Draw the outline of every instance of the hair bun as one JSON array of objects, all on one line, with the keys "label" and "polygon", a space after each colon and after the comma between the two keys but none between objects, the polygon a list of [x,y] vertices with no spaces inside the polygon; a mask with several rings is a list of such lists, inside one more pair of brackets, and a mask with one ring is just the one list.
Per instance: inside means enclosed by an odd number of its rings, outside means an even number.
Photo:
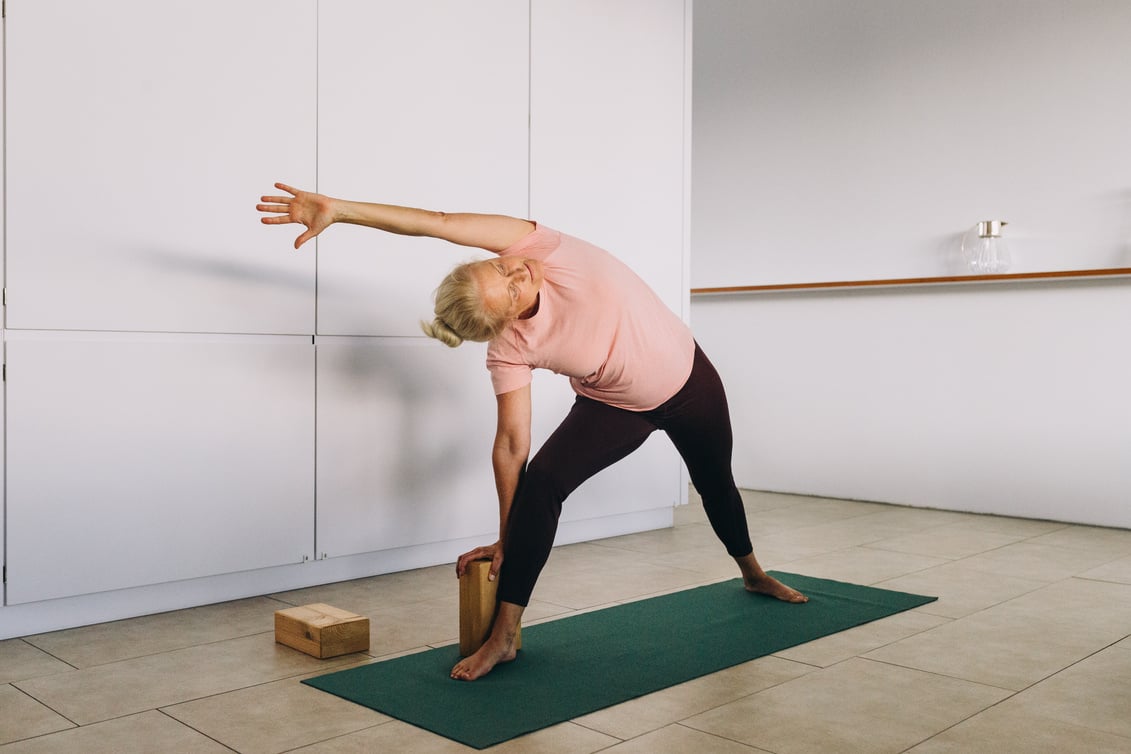
[{"label": "hair bun", "polygon": [[452,348],[458,347],[465,340],[456,333],[440,318],[436,317],[432,323],[421,321],[421,328],[426,335],[439,341]]}]

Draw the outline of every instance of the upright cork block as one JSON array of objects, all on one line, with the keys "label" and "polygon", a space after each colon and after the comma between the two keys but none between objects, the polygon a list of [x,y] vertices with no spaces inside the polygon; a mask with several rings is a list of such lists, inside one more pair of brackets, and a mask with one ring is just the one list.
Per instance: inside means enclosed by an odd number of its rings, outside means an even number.
[{"label": "upright cork block", "polygon": [[320,659],[369,650],[369,619],[328,605],[319,603],[276,611],[275,616],[275,640],[280,643]]},{"label": "upright cork block", "polygon": [[[479,649],[489,636],[495,614],[497,582],[489,581],[488,576],[491,561],[481,560],[470,563],[460,579],[459,620],[459,642],[461,655],[467,657]],[[521,625],[516,636],[516,649],[521,649]]]}]

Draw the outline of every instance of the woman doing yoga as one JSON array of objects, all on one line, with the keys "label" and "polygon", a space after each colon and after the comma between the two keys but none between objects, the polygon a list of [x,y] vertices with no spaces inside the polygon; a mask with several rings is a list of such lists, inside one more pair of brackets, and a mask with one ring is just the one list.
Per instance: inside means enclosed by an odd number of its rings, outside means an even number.
[{"label": "woman doing yoga", "polygon": [[[288,195],[264,196],[258,207],[266,224],[299,223],[307,228],[294,242],[297,248],[335,222],[362,225],[397,234],[432,237],[494,253],[497,257],[458,266],[442,281],[436,293],[435,319],[422,325],[427,334],[454,348],[465,340],[488,342],[487,363],[497,400],[498,422],[492,457],[500,514],[499,541],[461,555],[456,566],[458,575],[474,560],[491,559],[490,578],[499,577],[497,616],[486,644],[452,668],[452,679],[473,680],[515,657],[514,643],[521,616],[551,550],[563,501],[580,483],[636,450],[655,429],[666,432],[685,462],[713,530],[737,564],[747,589],[793,603],[808,598],[765,573],[753,554],[744,508],[731,471],[732,436],[727,402],[720,378],[684,324],[637,275],[612,255],[588,243],[530,221],[500,215],[450,214],[397,206],[346,201],[275,184]],[[543,367],[568,377],[577,397],[569,413],[530,462],[531,371]]]}]

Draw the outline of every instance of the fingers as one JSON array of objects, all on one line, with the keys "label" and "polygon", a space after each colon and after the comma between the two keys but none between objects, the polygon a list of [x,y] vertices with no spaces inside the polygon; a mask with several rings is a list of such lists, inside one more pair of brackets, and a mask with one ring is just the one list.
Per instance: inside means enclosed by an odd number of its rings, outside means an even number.
[{"label": "fingers", "polygon": [[463,554],[457,559],[456,568],[457,577],[462,576],[469,564],[475,561],[484,559],[493,558],[496,554],[493,550],[493,548],[480,546],[468,552]]},{"label": "fingers", "polygon": [[475,551],[467,553],[460,556],[457,560],[456,569],[457,577],[461,577],[466,569],[468,564],[474,560]]},{"label": "fingers", "polygon": [[492,582],[496,580],[503,561],[503,552],[497,549],[493,558],[489,569],[488,580]]},{"label": "fingers", "polygon": [[294,245],[296,250],[300,248],[304,243],[312,238],[318,234],[313,231],[308,229],[297,238]]},{"label": "fingers", "polygon": [[291,187],[291,186],[278,182],[273,185],[279,189],[287,192],[295,196],[297,196],[300,192],[299,190]]}]

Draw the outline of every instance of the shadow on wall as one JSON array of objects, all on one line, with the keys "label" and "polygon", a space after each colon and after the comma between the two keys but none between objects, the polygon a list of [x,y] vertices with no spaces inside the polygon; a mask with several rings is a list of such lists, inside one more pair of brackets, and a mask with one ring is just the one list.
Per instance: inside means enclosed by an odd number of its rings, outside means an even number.
[{"label": "shadow on wall", "polygon": [[230,281],[259,286],[270,286],[283,287],[294,290],[309,290],[312,285],[311,276],[288,271],[276,266],[259,265],[211,256],[205,256],[197,251],[186,250],[158,249],[149,247],[131,249],[128,253],[140,262],[167,272],[187,274],[208,278],[220,278]]},{"label": "shadow on wall", "polygon": [[[351,496],[356,504],[393,501],[428,505],[397,505],[397,525],[405,536],[433,534],[437,517],[455,489],[473,479],[476,490],[482,477],[482,497],[487,506],[494,506],[494,490],[490,483],[490,445],[494,429],[494,402],[485,362],[485,344],[467,343],[453,350],[417,331],[412,338],[354,334],[397,329],[380,323],[378,311],[419,311],[421,316],[431,316],[431,297],[414,290],[384,290],[382,306],[371,311],[341,310],[335,312],[336,332],[319,331],[317,403],[319,488],[331,481],[336,493]],[[307,274],[241,261],[229,261],[168,248],[131,251],[143,263],[180,274],[251,286],[308,290],[312,280]],[[322,283],[319,292],[340,301],[361,302],[374,296],[361,281],[338,283],[330,294]]]}]

